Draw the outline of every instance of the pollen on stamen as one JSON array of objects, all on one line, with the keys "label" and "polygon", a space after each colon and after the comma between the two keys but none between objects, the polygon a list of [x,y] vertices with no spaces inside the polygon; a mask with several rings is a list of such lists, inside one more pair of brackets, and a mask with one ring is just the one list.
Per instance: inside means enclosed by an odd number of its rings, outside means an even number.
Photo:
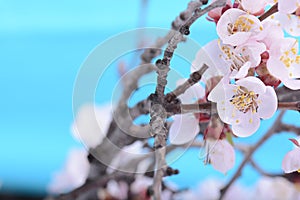
[{"label": "pollen on stamen", "polygon": [[252,117],[250,120],[249,118],[249,123],[252,123],[253,121]]},{"label": "pollen on stamen", "polygon": [[239,120],[236,120],[236,123],[239,123]]}]

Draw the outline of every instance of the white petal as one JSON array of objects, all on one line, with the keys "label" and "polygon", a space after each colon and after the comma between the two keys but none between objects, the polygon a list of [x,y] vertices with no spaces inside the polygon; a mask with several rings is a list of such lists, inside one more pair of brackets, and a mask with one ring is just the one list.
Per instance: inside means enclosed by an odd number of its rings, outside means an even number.
[{"label": "white petal", "polygon": [[62,169],[62,170],[54,174],[53,178],[50,183],[48,187],[48,191],[51,193],[59,194],[60,193],[64,193],[74,189],[82,185],[85,181],[88,175],[90,169],[90,165],[87,159],[87,152],[83,149],[72,149],[69,153],[63,168]]},{"label": "white petal", "polygon": [[260,125],[260,119],[257,113],[255,114],[251,113],[253,112],[248,111],[248,112],[242,115],[241,116],[239,120],[232,124],[232,130],[235,135],[239,137],[247,137],[255,133],[258,129]]},{"label": "white petal", "polygon": [[279,59],[275,58],[273,56],[269,58],[267,62],[267,68],[271,75],[272,75],[277,78],[281,80],[288,79],[289,79],[288,71],[286,67],[284,65]]},{"label": "white petal", "polygon": [[300,169],[300,148],[295,148],[295,149],[287,153],[283,160],[282,165],[282,169],[283,169],[285,173],[290,173],[296,171]]},{"label": "white petal", "polygon": [[279,0],[278,3],[278,8],[279,12],[286,13],[292,13],[296,11],[297,7],[296,5],[298,4],[295,4],[299,1],[297,0],[288,0],[290,1],[283,0]]},{"label": "white petal", "polygon": [[259,96],[257,100],[258,104],[258,108],[257,111],[260,118],[265,119],[271,118],[274,114],[276,112],[278,103],[277,96],[273,87],[267,86],[266,89],[266,93],[263,94]]},{"label": "white petal", "polygon": [[235,162],[235,152],[232,146],[226,141],[228,140],[218,140],[210,147],[209,156],[211,163],[215,169],[225,174],[225,173],[233,167]]},{"label": "white petal", "polygon": [[298,79],[284,79],[286,80],[282,80],[283,84],[290,89],[295,90],[296,90],[300,89],[300,80]]},{"label": "white petal", "polygon": [[252,91],[256,93],[257,94],[261,94],[265,93],[266,89],[266,87],[263,82],[259,79],[251,76],[252,77],[247,77],[236,81],[236,84],[244,87],[248,89],[248,91]]},{"label": "white petal", "polygon": [[76,116],[76,118],[72,127],[72,131],[75,138],[83,142],[87,147],[92,148],[96,147],[99,143],[101,143],[106,134],[107,131],[112,117],[111,111],[111,107],[107,105],[101,106],[95,106],[92,104],[88,104],[81,107]]},{"label": "white petal", "polygon": [[237,79],[244,78],[248,73],[249,68],[250,70],[251,64],[250,62],[246,62],[233,77],[232,75],[233,75],[232,73],[231,78],[235,78]]},{"label": "white petal", "polygon": [[169,138],[171,143],[177,145],[184,144],[194,139],[195,137],[199,132],[200,131],[199,126],[199,121],[195,118],[193,114],[184,114],[180,115],[176,115],[174,116],[174,120],[170,128],[169,134]]},{"label": "white petal", "polygon": [[217,102],[223,100],[225,100],[225,94],[224,85],[224,81],[221,80],[214,88],[209,94],[208,96],[208,100],[213,102]]},{"label": "white petal", "polygon": [[[181,101],[181,102],[186,104],[193,103],[199,99],[204,97],[205,93],[205,90],[203,86],[202,86],[198,83],[196,83],[188,89],[181,95],[180,94],[179,98]],[[178,81],[177,81],[176,85],[178,86],[182,84],[186,81],[186,79],[182,79]]]}]

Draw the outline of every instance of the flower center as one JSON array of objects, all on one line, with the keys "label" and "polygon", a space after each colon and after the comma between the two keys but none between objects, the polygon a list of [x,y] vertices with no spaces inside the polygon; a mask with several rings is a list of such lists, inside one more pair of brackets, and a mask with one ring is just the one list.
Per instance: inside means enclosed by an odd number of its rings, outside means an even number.
[{"label": "flower center", "polygon": [[284,51],[281,57],[280,56],[280,60],[288,69],[293,63],[300,64],[300,55],[297,55],[297,50],[294,46],[299,43],[295,42],[292,47],[288,50]]},{"label": "flower center", "polygon": [[252,26],[254,23],[254,21],[250,19],[245,16],[242,16],[238,17],[236,21],[232,24],[233,23],[229,23],[227,26],[228,31],[230,34],[234,34],[238,32],[247,32],[251,30]]},{"label": "flower center", "polygon": [[239,86],[238,87],[235,91],[236,94],[232,96],[232,97],[230,100],[231,104],[233,104],[237,110],[241,111],[241,112],[245,113],[249,111],[256,113],[257,111],[258,105],[256,101],[258,97],[258,94],[257,94],[252,91],[248,91],[245,87]]},{"label": "flower center", "polygon": [[[223,52],[225,61],[229,62],[231,64],[230,67],[231,71],[235,70],[239,71],[240,68],[248,61],[249,61],[249,56],[246,56],[241,53],[236,52],[235,49],[233,49],[228,46],[224,45],[222,46],[219,40],[219,47],[221,50]],[[242,51],[245,51],[245,48],[243,48]]]}]

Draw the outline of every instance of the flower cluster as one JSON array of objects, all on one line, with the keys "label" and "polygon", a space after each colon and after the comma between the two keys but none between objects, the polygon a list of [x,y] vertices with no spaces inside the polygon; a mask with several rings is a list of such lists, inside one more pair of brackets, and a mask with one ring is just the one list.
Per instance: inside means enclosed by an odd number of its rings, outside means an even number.
[{"label": "flower cluster", "polygon": [[[219,38],[208,43],[197,53],[195,60],[192,65],[191,71],[195,71],[200,69],[205,61],[203,61],[203,53],[208,59],[209,68],[202,79],[208,86],[212,80],[218,80],[211,86],[206,88],[206,96],[201,98],[201,102],[210,101],[216,103],[218,116],[225,126],[229,127],[229,133],[239,137],[246,137],[250,136],[256,132],[260,126],[261,119],[269,119],[274,115],[278,107],[278,101],[275,89],[283,85],[288,88],[294,90],[300,89],[300,55],[298,55],[298,40],[294,37],[300,35],[300,2],[296,1],[250,0],[234,1],[234,3],[227,1],[226,6],[212,10],[208,14],[208,20],[216,22],[216,30]],[[207,145],[211,139],[224,141],[224,132],[222,128],[216,129],[209,126],[204,130],[204,134],[212,137],[205,137]],[[290,172],[299,170],[300,163],[298,159],[291,161],[285,161],[290,158],[285,158],[283,168],[285,172]],[[278,12],[268,14],[264,12],[269,5],[277,8]],[[222,158],[234,158],[228,149],[222,152]],[[234,166],[229,163],[235,159],[228,159],[223,166]],[[220,164],[214,167],[225,173],[230,167],[220,170]],[[289,154],[296,154],[300,148],[298,148]],[[290,166],[291,162],[298,167],[297,169]],[[195,127],[190,122],[189,128]],[[291,170],[286,170],[286,168],[294,168]],[[199,122],[204,119],[200,117]]]},{"label": "flower cluster", "polygon": [[[262,20],[258,16],[263,14],[266,6],[273,4],[277,2],[264,0],[260,1],[252,1],[245,0],[241,1],[237,1],[232,5],[229,1],[223,9],[213,10],[208,14],[216,23],[216,28],[219,39],[210,42],[202,48],[210,59],[210,77],[214,72],[216,76],[223,76],[222,80],[212,90],[208,96],[208,100],[217,103],[218,114],[224,123],[232,125],[232,130],[234,135],[242,137],[249,136],[256,132],[260,124],[260,119],[267,119],[273,116],[277,108],[277,97],[274,89],[281,83],[287,87],[294,90],[300,89],[300,55],[298,55],[298,40],[292,37],[284,37],[284,30],[292,24],[295,26],[294,17],[299,21],[298,12],[298,1],[278,1],[278,8],[279,12],[270,16],[266,19]],[[201,66],[197,57],[194,63],[192,67],[194,70]],[[291,17],[288,21],[278,16],[284,14]]]}]

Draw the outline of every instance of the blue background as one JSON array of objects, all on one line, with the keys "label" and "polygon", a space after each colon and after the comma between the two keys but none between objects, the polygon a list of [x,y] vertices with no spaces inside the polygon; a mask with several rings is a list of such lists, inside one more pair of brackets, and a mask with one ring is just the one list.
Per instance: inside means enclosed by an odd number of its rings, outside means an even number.
[{"label": "blue background", "polygon": [[[73,85],[80,67],[84,60],[97,45],[112,35],[138,27],[141,4],[141,0],[121,1],[102,1],[98,0],[80,1],[66,0],[62,1],[54,0],[37,1],[31,0],[24,1],[8,0],[0,0],[0,146],[0,180],[3,184],[1,191],[19,192],[34,194],[44,194],[53,173],[62,167],[69,149],[82,146],[72,138],[70,127],[73,121],[72,100]],[[199,150],[191,150],[172,166],[180,168],[180,175],[170,178],[182,187],[192,186],[208,177],[216,177],[222,179],[229,179],[234,170],[230,171],[226,176],[214,171],[211,166],[203,166],[202,161],[198,158]],[[152,0],[148,2],[145,25],[149,27],[170,28],[170,23],[179,12],[185,9],[188,1]],[[293,147],[287,140],[291,135],[286,134],[282,136],[275,136],[262,147],[254,156],[265,169],[280,172],[281,161],[286,152]],[[217,37],[214,29],[215,25],[203,19],[193,25],[190,37],[194,39],[202,45]],[[252,185],[259,175],[248,166],[240,181],[244,185]],[[266,129],[271,126],[273,119],[265,121],[262,127],[254,136],[239,141],[252,143],[262,136]],[[296,112],[290,112],[284,119],[289,123],[299,123],[299,117]],[[106,97],[96,97],[98,103],[103,103]],[[115,84],[116,78],[107,79],[109,84]],[[240,163],[242,157],[238,154],[236,166]],[[118,74],[112,74],[115,78]]]}]

